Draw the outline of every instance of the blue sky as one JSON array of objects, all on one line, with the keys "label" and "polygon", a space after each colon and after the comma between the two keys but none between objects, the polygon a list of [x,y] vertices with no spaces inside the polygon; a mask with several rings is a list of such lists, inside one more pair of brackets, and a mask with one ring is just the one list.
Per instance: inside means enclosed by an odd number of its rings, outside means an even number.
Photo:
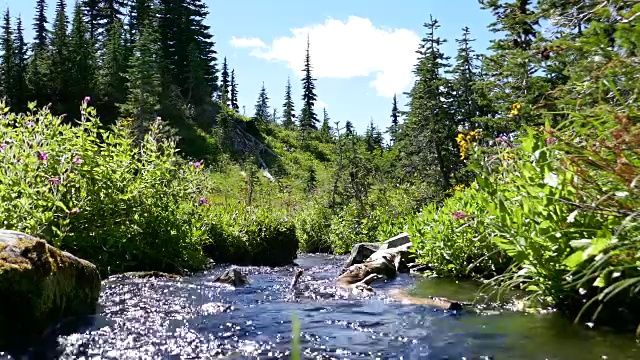
[{"label": "blue sky", "polygon": [[[248,0],[222,1],[206,0],[211,10],[207,22],[212,28],[220,59],[226,56],[230,66],[235,69],[239,90],[240,106],[245,106],[247,115],[252,115],[259,90],[264,81],[272,105],[277,106],[280,114],[287,77],[291,77],[294,98],[299,112],[301,100],[301,74],[307,35],[311,42],[311,57],[319,102],[316,111],[320,115],[325,105],[332,121],[352,120],[358,132],[363,132],[371,119],[384,130],[390,123],[391,98],[394,92],[398,93],[401,108],[407,102],[401,93],[410,89],[412,67],[415,62],[415,52],[424,33],[423,25],[431,14],[441,22],[440,36],[448,40],[444,50],[447,55],[454,56],[456,47],[454,39],[460,36],[462,27],[469,26],[476,41],[475,46],[478,51],[484,51],[493,35],[486,29],[492,18],[489,12],[481,10],[476,0],[335,0],[309,1],[287,0]],[[0,4],[10,8],[13,17],[21,15],[28,30],[27,37],[32,38],[31,25],[34,13],[35,0],[0,0]],[[49,0],[49,20],[53,20],[55,0]],[[70,12],[76,0],[67,0]]]}]

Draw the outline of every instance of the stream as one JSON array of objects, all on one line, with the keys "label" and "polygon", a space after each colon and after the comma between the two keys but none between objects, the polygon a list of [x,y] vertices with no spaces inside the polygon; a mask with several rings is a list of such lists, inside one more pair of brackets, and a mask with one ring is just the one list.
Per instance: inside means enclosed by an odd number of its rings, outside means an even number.
[{"label": "stream", "polygon": [[322,255],[304,255],[295,261],[305,272],[301,284],[308,289],[292,299],[289,284],[297,267],[276,268],[242,267],[242,272],[248,275],[250,283],[246,287],[234,288],[212,282],[225,269],[219,268],[181,279],[144,279],[115,276],[104,281],[98,314],[87,319],[73,319],[59,325],[54,334],[38,342],[26,353],[9,355],[0,353],[0,358],[119,359],[204,359],[222,357],[233,359],[274,359],[291,357],[292,329],[292,314],[300,319],[302,358],[317,359],[606,359],[640,359],[640,346],[633,336],[590,330],[571,323],[555,314],[537,315],[506,311],[482,315],[470,312],[447,312],[422,305],[402,304],[388,299],[384,292],[397,288],[410,289],[412,294],[418,296],[436,295],[471,301],[477,288],[475,284],[417,277],[404,274],[393,280],[374,283],[377,294],[366,298],[336,292],[333,281],[339,273],[345,257]]}]

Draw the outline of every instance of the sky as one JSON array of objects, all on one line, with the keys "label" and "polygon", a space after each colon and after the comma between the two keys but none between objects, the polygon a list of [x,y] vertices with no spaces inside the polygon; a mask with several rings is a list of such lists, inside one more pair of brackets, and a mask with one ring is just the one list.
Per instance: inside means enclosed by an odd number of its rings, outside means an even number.
[{"label": "sky", "polygon": [[[432,16],[439,20],[441,26],[437,34],[448,42],[442,47],[445,54],[454,58],[456,51],[455,39],[460,37],[463,27],[468,26],[475,40],[474,47],[480,53],[486,49],[493,34],[488,31],[488,26],[493,20],[489,11],[481,10],[477,0],[332,0],[310,1],[288,0],[246,0],[224,1],[206,0],[210,13],[206,21],[213,33],[220,64],[226,55],[229,67],[235,69],[241,112],[244,108],[248,117],[253,114],[259,91],[264,82],[272,106],[281,114],[287,77],[291,78],[293,94],[298,114],[301,107],[302,86],[301,81],[307,37],[310,39],[310,53],[318,98],[315,111],[321,117],[325,107],[332,122],[339,121],[342,127],[347,120],[351,121],[359,133],[363,133],[371,120],[383,130],[389,126],[393,94],[397,93],[399,106],[404,109],[407,101],[403,93],[411,89],[413,67],[416,62],[416,51],[425,33],[424,23]],[[0,0],[0,4],[10,8],[12,17],[22,16],[29,40],[34,36],[31,26],[34,15],[35,0]],[[49,18],[51,23],[54,16],[55,0],[49,0]],[[76,0],[67,0],[70,13]]]}]

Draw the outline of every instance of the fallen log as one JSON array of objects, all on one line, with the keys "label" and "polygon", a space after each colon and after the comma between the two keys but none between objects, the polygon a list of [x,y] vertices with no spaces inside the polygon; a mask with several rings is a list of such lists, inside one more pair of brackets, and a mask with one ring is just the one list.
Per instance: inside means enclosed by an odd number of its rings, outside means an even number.
[{"label": "fallen log", "polygon": [[448,299],[441,297],[417,297],[410,295],[404,290],[400,289],[396,289],[389,292],[389,297],[394,300],[398,301],[404,304],[410,304],[425,305],[434,307],[439,308],[445,310],[462,310],[464,303]]}]

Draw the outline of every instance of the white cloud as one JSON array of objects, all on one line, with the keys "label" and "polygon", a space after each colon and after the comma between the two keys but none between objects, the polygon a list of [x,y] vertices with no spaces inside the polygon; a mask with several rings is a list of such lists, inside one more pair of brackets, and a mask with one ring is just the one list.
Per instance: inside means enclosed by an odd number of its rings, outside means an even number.
[{"label": "white cloud", "polygon": [[237,48],[263,48],[267,47],[266,45],[261,39],[253,37],[254,38],[237,38],[233,35],[232,38],[230,42],[232,46],[236,47]]},{"label": "white cloud", "polygon": [[[317,78],[332,78],[345,79],[362,76],[373,76],[370,86],[374,88],[379,96],[390,97],[407,89],[413,80],[412,71],[417,58],[416,52],[421,38],[413,31],[406,29],[385,29],[375,27],[369,19],[350,15],[346,22],[328,18],[325,23],[291,29],[292,35],[278,38],[268,46],[261,40],[256,38],[238,39],[234,38],[231,43],[237,47],[246,47],[253,48],[251,55],[271,61],[282,61],[299,76],[302,76],[304,57],[308,35],[310,39],[311,62],[313,67],[313,75]],[[256,46],[246,46],[254,42]]]},{"label": "white cloud", "polygon": [[314,105],[316,109],[317,108],[320,109],[324,108],[328,108],[329,105],[325,102],[321,100],[317,100]]}]

